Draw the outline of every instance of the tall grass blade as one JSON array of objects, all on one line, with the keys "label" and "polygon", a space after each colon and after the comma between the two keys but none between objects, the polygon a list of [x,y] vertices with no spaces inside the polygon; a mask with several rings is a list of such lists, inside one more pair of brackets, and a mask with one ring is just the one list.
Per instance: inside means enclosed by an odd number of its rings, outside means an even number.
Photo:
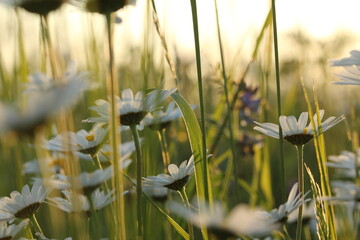
[{"label": "tall grass blade", "polygon": [[[193,111],[189,104],[186,101],[179,93],[175,92],[171,96],[181,111],[186,127],[191,149],[194,156],[195,170],[196,187],[198,200],[202,201],[206,199],[206,192],[208,192],[211,197],[212,194],[209,175],[208,172],[208,165],[207,158],[201,157],[207,154],[202,151],[204,151],[202,139],[202,133],[199,124]],[[202,228],[203,235],[207,236],[206,228]],[[206,200],[211,204],[211,198]],[[205,182],[204,180],[206,175],[207,181]],[[205,172],[207,173],[205,176]]]}]

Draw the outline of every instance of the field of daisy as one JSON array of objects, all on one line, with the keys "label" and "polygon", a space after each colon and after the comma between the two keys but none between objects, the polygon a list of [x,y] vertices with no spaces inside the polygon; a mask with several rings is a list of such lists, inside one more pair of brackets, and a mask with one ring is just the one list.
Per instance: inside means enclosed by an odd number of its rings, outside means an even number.
[{"label": "field of daisy", "polygon": [[[341,31],[330,37],[319,39],[300,29],[294,29],[286,34],[279,34],[275,1],[270,2],[261,18],[261,27],[252,27],[245,37],[240,37],[235,30],[241,26],[228,15],[235,1],[208,1],[206,10],[203,1],[190,0],[185,7],[159,0],[0,0],[0,181],[0,240],[23,239],[72,239],[76,240],[99,239],[191,239],[219,240],[234,239],[297,239],[360,240],[360,154],[358,130],[359,99],[356,85],[360,85],[360,51],[352,50],[358,38],[351,32]],[[180,21],[169,20],[178,10]],[[184,26],[191,34],[184,34]]]}]

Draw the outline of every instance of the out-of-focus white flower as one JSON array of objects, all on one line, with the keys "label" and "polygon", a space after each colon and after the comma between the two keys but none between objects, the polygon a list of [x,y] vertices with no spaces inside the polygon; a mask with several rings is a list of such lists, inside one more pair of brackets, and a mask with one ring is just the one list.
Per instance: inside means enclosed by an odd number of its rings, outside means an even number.
[{"label": "out-of-focus white flower", "polygon": [[160,130],[164,128],[165,128],[171,124],[171,122],[181,117],[182,114],[179,108],[176,108],[174,102],[170,102],[165,112],[160,109],[155,111],[154,112],[150,114],[148,118],[144,119],[144,125],[149,127],[155,130]]},{"label": "out-of-focus white flower", "polygon": [[186,160],[181,163],[179,167],[178,167],[174,164],[169,164],[168,168],[170,175],[166,174],[160,174],[156,176],[150,176],[146,178],[143,178],[143,187],[145,188],[158,187],[165,187],[175,191],[180,191],[186,184],[189,178],[193,172],[194,170],[194,156],[191,156],[189,160],[188,161]]},{"label": "out-of-focus white flower", "polygon": [[[62,190],[62,193],[65,198],[59,197],[48,198],[49,204],[54,206],[64,211],[69,213],[84,212],[90,213],[91,207],[90,203],[88,199],[85,195],[78,194],[73,191]],[[94,210],[99,210],[110,204],[115,198],[114,194],[115,190],[113,190],[106,194],[98,189],[97,189],[91,194],[91,198]]]},{"label": "out-of-focus white flower", "polygon": [[338,173],[340,177],[355,178],[356,176],[356,167],[360,165],[360,149],[359,147],[356,154],[352,152],[348,151],[342,151],[340,155],[334,156],[336,155],[332,155],[328,157],[329,162],[326,163],[328,167],[336,168],[337,172]]},{"label": "out-of-focus white flower", "polygon": [[[117,97],[117,103],[116,107],[118,116],[120,120],[120,124],[124,126],[137,125],[143,126],[142,120],[149,114],[147,113],[154,111],[158,105],[174,92],[176,91],[176,89],[164,90],[154,90],[146,95],[142,92],[138,92],[135,97],[131,89],[126,89],[122,91],[122,98]],[[110,118],[109,114],[110,104],[104,100],[100,99],[95,102],[96,106],[90,107],[90,109],[95,111],[101,116],[97,117],[91,117],[83,122],[87,122],[96,123],[95,128],[108,124]]]},{"label": "out-of-focus white flower", "polygon": [[5,221],[0,221],[0,239],[2,239],[6,240],[6,239],[10,240],[14,238],[20,231],[24,229],[24,227],[28,224],[29,220],[27,219],[26,219],[17,224],[9,224]]},{"label": "out-of-focus white flower", "polygon": [[44,201],[48,194],[50,190],[46,190],[40,181],[36,181],[30,190],[29,186],[27,185],[24,186],[21,193],[14,191],[10,194],[10,198],[8,197],[4,197],[0,199],[0,221],[8,221],[13,220],[17,218],[22,219],[30,218],[38,210],[40,206]]},{"label": "out-of-focus white flower", "polygon": [[[87,88],[87,82],[83,75],[81,73],[75,74],[71,80],[57,84],[44,90],[38,89],[27,92],[25,102],[26,106],[20,109],[14,106],[11,106],[4,103],[0,103],[0,135],[10,132],[14,132],[19,135],[32,135],[37,128],[47,122],[60,112],[61,109],[66,109],[73,105]],[[32,75],[32,79],[47,78],[45,75],[38,74]]]},{"label": "out-of-focus white flower", "polygon": [[30,12],[45,16],[50,12],[55,10],[61,7],[63,3],[64,3],[68,0],[0,0],[0,3],[6,4],[6,5],[14,7],[20,7]]},{"label": "out-of-focus white flower", "polygon": [[56,137],[50,140],[45,143],[44,148],[53,151],[64,152],[77,151],[83,154],[89,155],[93,157],[97,154],[101,147],[107,140],[107,130],[102,128],[98,128],[93,131],[88,132],[85,130],[81,130],[75,133],[71,132],[67,132],[62,134],[57,135]]},{"label": "out-of-focus white flower", "polygon": [[[100,185],[108,180],[112,177],[113,168],[111,166],[103,170],[99,169],[91,173],[85,172],[82,173],[78,176],[77,176],[75,180],[76,184],[74,187],[77,189],[82,189],[85,194],[88,195],[98,188]],[[68,180],[67,181],[69,184],[71,181],[68,177],[64,176],[62,177]]]},{"label": "out-of-focus white flower", "polygon": [[[316,113],[313,118],[315,125],[315,129],[313,129],[311,121],[307,126],[308,118],[308,112],[303,112],[300,116],[298,122],[294,116],[280,116],[279,120],[283,135],[282,136],[284,139],[294,145],[303,145],[309,142],[315,135],[319,135],[328,130],[340,122],[345,119],[344,114],[337,118],[333,116],[323,121],[319,127]],[[258,126],[254,127],[255,130],[259,131],[264,134],[274,138],[279,138],[279,126],[275,124],[271,123],[259,123],[254,121]],[[320,122],[323,117],[325,112],[324,110],[320,110]]]},{"label": "out-of-focus white flower", "polygon": [[339,73],[338,73],[334,75],[342,80],[340,81],[333,82],[334,84],[343,85],[360,85],[360,51],[358,50],[352,50],[350,53],[350,57],[340,58],[342,59],[330,60],[329,62],[331,66],[341,66],[343,70]]},{"label": "out-of-focus white flower", "polygon": [[186,208],[181,204],[172,201],[167,204],[169,209],[178,215],[186,219],[198,227],[205,226],[209,232],[215,235],[220,239],[227,239],[229,236],[234,238],[238,236],[243,235],[254,237],[263,237],[271,234],[273,231],[278,229],[279,224],[261,220],[258,218],[257,213],[260,209],[252,209],[248,206],[244,205],[239,205],[232,209],[229,214],[225,217],[224,209],[222,207],[220,203],[215,203],[213,209],[211,209],[205,204],[201,207],[202,211],[199,212]]},{"label": "out-of-focus white flower", "polygon": [[44,166],[43,167],[45,168],[48,173],[54,174],[61,173],[66,163],[66,157],[63,153],[57,152],[52,152],[50,156],[44,159],[35,159],[31,161],[27,162],[26,161],[23,165],[22,174],[35,174],[40,173],[40,163],[41,161]]},{"label": "out-of-focus white flower", "polygon": [[309,192],[307,192],[304,196],[300,198],[300,193],[297,194],[298,187],[298,183],[295,183],[290,192],[286,203],[282,204],[279,208],[274,209],[269,212],[266,211],[258,212],[258,215],[260,219],[274,223],[286,223],[290,214],[297,209],[305,202],[310,201],[310,199],[304,200],[306,196]]},{"label": "out-of-focus white flower", "polygon": [[326,200],[333,201],[334,203],[345,202],[347,201],[352,202],[356,202],[360,201],[360,186],[357,185],[352,182],[344,181],[331,181],[331,186],[335,195],[331,197],[324,197],[321,199]]},{"label": "out-of-focus white flower", "polygon": [[[302,217],[303,222],[308,222],[314,220],[315,220],[316,215],[314,207],[314,201],[312,201],[308,204],[304,204],[303,206]],[[298,220],[298,216],[299,208],[297,208],[289,214],[287,222],[292,223],[297,221]]]}]

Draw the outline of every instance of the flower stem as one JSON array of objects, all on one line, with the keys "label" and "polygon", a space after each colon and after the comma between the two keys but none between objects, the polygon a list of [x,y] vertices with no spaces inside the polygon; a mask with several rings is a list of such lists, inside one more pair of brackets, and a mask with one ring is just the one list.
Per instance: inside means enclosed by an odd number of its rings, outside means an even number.
[{"label": "flower stem", "polygon": [[35,215],[34,213],[32,216],[32,217],[35,224],[38,229],[38,230],[42,235],[43,233],[43,232],[39,224]]},{"label": "flower stem", "polygon": [[[218,9],[217,4],[217,0],[214,0],[215,9],[216,15],[217,31],[219,47],[221,60],[222,70],[223,84],[227,110],[227,114],[229,115],[228,122],[228,128],[230,136],[230,143],[232,155],[233,164],[234,178],[235,186],[238,186],[237,181],[239,175],[238,170],[239,172],[237,153],[235,149],[234,133],[233,129],[232,120],[232,111],[230,102],[229,97],[228,88],[227,84],[228,78],[226,74],[225,63],[221,34],[220,27]],[[239,195],[239,190],[238,192],[237,190],[235,195]]]},{"label": "flower stem", "polygon": [[299,187],[300,199],[302,199],[302,203],[299,208],[298,215],[297,225],[296,234],[296,240],[301,240],[302,230],[302,215],[304,200],[303,198],[304,194],[304,166],[303,153],[304,145],[300,145],[302,146],[296,146],[297,151],[298,165],[298,177]]},{"label": "flower stem", "polygon": [[108,46],[109,58],[108,73],[107,90],[110,97],[110,102],[111,106],[110,113],[111,117],[110,122],[110,142],[112,150],[112,157],[114,168],[114,178],[116,193],[116,198],[117,200],[115,204],[117,213],[115,219],[115,225],[116,239],[126,239],[126,234],[124,202],[123,191],[124,193],[123,178],[119,173],[121,169],[121,161],[118,161],[119,157],[118,149],[118,145],[121,140],[117,133],[119,119],[117,118],[116,103],[115,95],[118,90],[118,86],[116,77],[116,73],[114,65],[113,39],[112,32],[112,18],[111,13],[105,14],[108,39]]},{"label": "flower stem", "polygon": [[[277,98],[278,116],[279,118],[281,115],[281,94],[280,77],[279,62],[278,47],[277,30],[276,13],[275,0],[272,0],[272,10],[273,24],[274,46],[275,61],[276,79]],[[285,191],[286,187],[285,183],[284,162],[283,138],[282,134],[282,130],[280,124],[279,125],[279,142],[280,146],[279,151],[280,149],[280,162],[279,166],[280,172],[280,186],[281,198],[281,202],[285,202],[286,200],[286,196]]]},{"label": "flower stem", "polygon": [[[179,193],[186,208],[188,208],[189,212],[191,209],[190,204],[188,200],[188,198],[186,193],[186,189],[184,186],[180,192],[179,190]],[[194,233],[193,226],[189,220],[188,221],[188,227],[190,240],[193,240],[194,238]]]},{"label": "flower stem", "polygon": [[170,158],[168,150],[168,147],[166,139],[166,131],[165,129],[161,129],[156,132],[158,132],[158,136],[160,141],[161,151],[162,149],[162,155],[164,166],[164,171],[168,173],[167,166],[170,165]]},{"label": "flower stem", "polygon": [[193,27],[194,37],[196,56],[197,74],[198,82],[199,97],[201,117],[202,144],[203,150],[202,148],[202,153],[203,175],[204,193],[204,197],[206,202],[210,202],[210,186],[208,174],[208,161],[206,155],[207,155],[206,136],[205,113],[204,101],[202,81],[201,62],[200,48],[199,37],[199,31],[197,13],[197,7],[196,0],[190,0],[192,12]]},{"label": "flower stem", "polygon": [[136,152],[137,160],[136,158],[137,172],[136,176],[137,182],[136,186],[137,198],[137,217],[138,239],[142,239],[143,234],[142,213],[142,184],[141,180],[142,176],[142,167],[141,150],[139,137],[136,125],[130,125],[131,133],[132,131],[133,139],[135,144]]}]

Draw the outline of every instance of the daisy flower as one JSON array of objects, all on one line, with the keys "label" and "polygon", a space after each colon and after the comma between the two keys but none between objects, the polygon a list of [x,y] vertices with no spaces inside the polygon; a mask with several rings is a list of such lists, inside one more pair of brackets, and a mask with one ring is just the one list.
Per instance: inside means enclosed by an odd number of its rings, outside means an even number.
[{"label": "daisy flower", "polygon": [[334,84],[343,85],[360,85],[360,51],[358,50],[352,50],[350,53],[350,57],[340,58],[342,59],[330,60],[329,62],[331,66],[341,66],[343,70],[339,73],[334,75],[337,77],[341,79],[342,81],[333,82]]},{"label": "daisy flower", "polygon": [[[126,168],[131,162],[131,159],[129,159],[131,155],[135,150],[135,146],[134,141],[128,141],[126,142],[120,144],[122,145],[119,145],[118,150],[121,156],[121,160],[124,167],[122,168]],[[101,164],[101,165],[105,166],[109,166],[111,164],[109,160],[110,160],[111,156],[111,148],[109,144],[104,144],[100,150],[98,152],[98,157]],[[81,154],[82,153],[78,154],[78,157],[83,160],[93,161],[93,160],[89,155]],[[143,139],[140,139],[141,143]]]},{"label": "daisy flower", "polygon": [[323,197],[324,200],[328,200],[338,202],[347,202],[345,201],[354,202],[359,202],[360,200],[360,186],[359,186],[352,182],[344,181],[331,181],[331,186],[335,195],[336,196],[328,197]]},{"label": "daisy flower", "polygon": [[172,201],[167,204],[167,206],[170,210],[180,216],[186,219],[198,227],[205,226],[211,234],[215,235],[220,239],[235,238],[238,236],[244,235],[254,237],[263,237],[271,234],[274,230],[278,229],[280,225],[260,220],[257,215],[258,209],[252,209],[248,206],[241,204],[232,209],[226,217],[225,212],[221,204],[217,202],[214,205],[213,209],[203,203],[202,211],[199,212],[185,207],[177,202]]},{"label": "daisy flower", "polygon": [[163,129],[167,127],[171,124],[171,122],[181,117],[182,115],[180,109],[176,108],[174,102],[171,102],[168,106],[165,112],[160,109],[155,111],[151,114],[150,114],[148,118],[144,119],[144,125],[149,127],[154,130],[159,130]]},{"label": "daisy flower", "polygon": [[165,187],[175,191],[181,191],[183,187],[187,184],[189,178],[193,172],[194,170],[194,156],[191,156],[191,158],[182,162],[178,168],[175,164],[171,164],[168,166],[168,170],[170,174],[171,175],[165,174],[160,174],[156,176],[150,176],[146,178],[143,178],[143,185],[145,188],[156,187]]},{"label": "daisy flower", "polygon": [[[68,213],[86,212],[86,213],[90,214],[91,209],[91,205],[89,199],[84,195],[78,194],[72,191],[65,190],[61,191],[65,198],[60,197],[48,198],[49,204],[58,208]],[[96,189],[91,195],[91,200],[92,206],[94,210],[99,210],[110,204],[115,199],[114,192],[115,194],[115,189],[106,194],[98,189]],[[77,205],[73,203],[77,201]]]},{"label": "daisy flower", "polygon": [[295,183],[290,192],[286,203],[282,204],[279,208],[274,209],[269,212],[265,211],[258,212],[258,214],[259,218],[265,221],[268,221],[272,223],[286,223],[290,214],[297,209],[305,202],[310,201],[310,199],[304,200],[306,196],[310,191],[308,191],[302,198],[300,193],[297,194],[298,187],[298,183]]},{"label": "daisy flower", "polygon": [[[52,87],[35,91],[26,92],[25,98],[26,106],[21,109],[17,107],[2,103],[0,103],[0,135],[4,134],[8,132],[13,132],[19,135],[32,135],[37,128],[47,122],[52,118],[59,113],[62,108],[67,108],[73,105],[87,88],[87,81],[81,73],[79,74],[75,74],[71,76],[70,80],[61,84],[53,85]],[[41,73],[36,75],[32,75],[32,78],[49,78]],[[62,79],[68,79],[68,76],[63,76]]]},{"label": "daisy flower", "polygon": [[50,12],[55,10],[61,7],[64,2],[65,4],[66,0],[0,0],[0,3],[3,3],[10,6],[16,7],[20,7],[30,12],[45,16]]},{"label": "daisy flower", "polygon": [[35,174],[40,173],[40,168],[39,161],[40,161],[44,162],[47,171],[54,174],[56,173],[60,173],[65,163],[65,157],[64,155],[60,153],[61,154],[52,154],[52,156],[48,158],[42,159],[40,160],[36,159],[32,161],[26,162],[23,165],[22,174]]},{"label": "daisy flower", "polygon": [[[319,135],[328,130],[340,122],[345,119],[344,114],[337,118],[333,116],[323,121],[319,127],[318,123],[317,114],[313,117],[315,125],[315,129],[313,129],[311,121],[307,126],[308,118],[308,112],[302,112],[298,120],[293,116],[280,116],[279,119],[280,125],[282,129],[282,135],[284,139],[294,145],[303,145],[307,143],[313,139],[314,135]],[[261,123],[254,121],[258,126],[254,127],[255,130],[259,131],[264,134],[275,138],[279,138],[279,126],[275,124],[271,123]],[[323,117],[325,112],[324,110],[320,110],[320,122]]]},{"label": "daisy flower", "polygon": [[[154,111],[158,105],[174,92],[176,91],[176,89],[166,90],[154,90],[145,96],[144,92],[139,92],[134,95],[131,89],[126,89],[122,91],[122,98],[117,97],[117,114],[120,120],[120,124],[126,126],[135,125],[139,125],[148,113]],[[100,99],[95,102],[96,106],[90,107],[90,109],[95,111],[101,116],[97,117],[92,117],[83,121],[87,122],[96,123],[95,128],[109,123],[109,114],[110,104],[104,100]]]},{"label": "daisy flower", "polygon": [[24,227],[28,224],[29,220],[27,219],[26,219],[17,224],[9,224],[5,221],[0,221],[0,239],[6,240],[10,240],[14,238],[20,231],[24,229]]},{"label": "daisy flower", "polygon": [[57,135],[56,137],[48,141],[44,146],[45,149],[53,151],[63,152],[67,152],[73,150],[77,151],[83,154],[89,155],[92,157],[96,155],[100,149],[107,139],[107,130],[102,128],[98,128],[94,130],[96,131],[91,131],[87,132],[86,130],[81,130],[75,133],[71,132],[67,132],[62,134]]},{"label": "daisy flower", "polygon": [[44,201],[50,190],[46,190],[40,181],[36,181],[30,190],[29,186],[25,185],[22,189],[22,193],[14,191],[10,194],[10,198],[6,197],[0,199],[0,221],[8,221],[13,220],[17,218],[24,219],[29,218],[34,215]]},{"label": "daisy flower", "polygon": [[352,152],[348,151],[342,151],[340,155],[335,156],[335,155],[328,156],[328,162],[326,163],[328,167],[335,168],[341,177],[355,178],[356,176],[356,167],[360,165],[360,147],[357,151],[357,155]]}]

